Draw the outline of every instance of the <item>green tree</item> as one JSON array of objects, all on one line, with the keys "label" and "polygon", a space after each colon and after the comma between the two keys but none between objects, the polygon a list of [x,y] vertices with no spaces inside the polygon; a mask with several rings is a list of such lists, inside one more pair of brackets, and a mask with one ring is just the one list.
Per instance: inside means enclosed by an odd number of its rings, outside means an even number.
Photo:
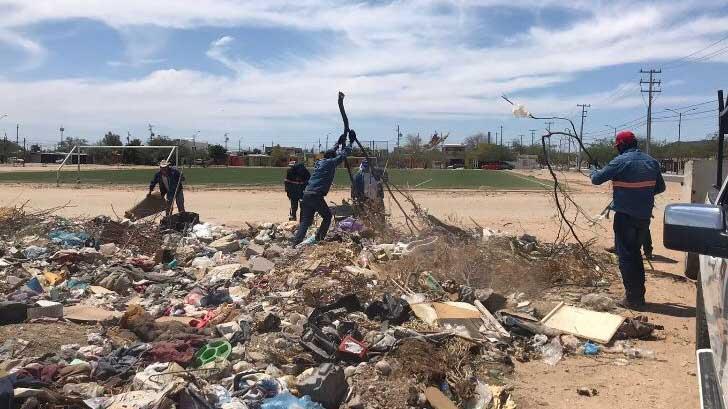
[{"label": "green tree", "polygon": [[227,157],[227,151],[224,146],[218,145],[208,145],[208,151],[209,157],[213,160],[215,164],[225,164]]},{"label": "green tree", "polygon": [[473,150],[470,150],[466,155],[466,162],[470,163],[475,161],[479,162],[498,161],[512,161],[515,157],[510,148],[503,146],[493,144],[481,143]]},{"label": "green tree", "polygon": [[[124,149],[123,151],[122,158],[124,163],[137,165],[144,164],[143,156],[140,150],[136,149]],[[141,146],[142,144],[140,139],[135,138],[128,142],[127,146]]]},{"label": "green tree", "polygon": [[63,152],[68,152],[76,146],[88,145],[88,141],[83,138],[78,138],[66,137],[64,141],[58,145],[58,151]]},{"label": "green tree", "polygon": [[464,143],[467,149],[474,149],[481,144],[488,143],[488,135],[481,132],[476,133],[476,134],[469,136],[465,138]]},{"label": "green tree", "polygon": [[98,145],[107,146],[123,146],[123,144],[120,136],[111,132],[107,132],[104,136],[98,143]]},{"label": "green tree", "polygon": [[281,149],[279,145],[273,147],[270,154],[273,166],[286,166],[289,158],[288,154],[285,150]]}]

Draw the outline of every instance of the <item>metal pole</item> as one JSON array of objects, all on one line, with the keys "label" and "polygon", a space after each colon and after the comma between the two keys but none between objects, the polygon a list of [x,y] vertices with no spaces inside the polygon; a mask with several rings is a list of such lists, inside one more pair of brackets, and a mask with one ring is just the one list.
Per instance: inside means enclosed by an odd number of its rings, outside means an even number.
[{"label": "metal pole", "polygon": [[717,163],[716,188],[720,189],[722,185],[723,162],[724,140],[726,130],[724,127],[725,122],[728,122],[723,119],[721,114],[723,113],[725,107],[725,103],[723,97],[723,90],[718,90],[718,110],[719,114],[718,121],[719,121],[718,128],[718,146]]},{"label": "metal pole", "polygon": [[77,151],[77,185],[80,185],[80,178],[81,174],[80,173],[81,169],[80,164],[81,166],[81,150],[80,147]]}]

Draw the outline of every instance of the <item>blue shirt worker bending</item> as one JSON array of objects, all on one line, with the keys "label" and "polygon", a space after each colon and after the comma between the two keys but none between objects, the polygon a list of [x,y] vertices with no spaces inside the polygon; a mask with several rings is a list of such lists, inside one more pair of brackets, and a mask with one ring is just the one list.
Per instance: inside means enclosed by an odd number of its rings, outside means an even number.
[{"label": "blue shirt worker bending", "polygon": [[313,172],[304,191],[301,206],[300,222],[296,233],[291,243],[294,246],[299,244],[303,241],[306,234],[313,221],[316,212],[322,217],[322,221],[315,236],[315,241],[319,241],[324,240],[329,229],[332,217],[331,212],[326,203],[325,198],[329,191],[335,175],[336,167],[342,163],[351,152],[351,148],[344,146],[338,154],[335,149],[326,150],[324,158],[316,162]]},{"label": "blue shirt worker bending", "polygon": [[154,176],[149,187],[149,194],[152,193],[156,185],[158,185],[162,196],[166,198],[167,204],[166,212],[168,216],[171,212],[173,202],[175,202],[180,213],[185,213],[183,187],[182,182],[186,179],[177,169],[170,167],[168,161],[162,160],[159,165],[160,169]]},{"label": "blue shirt worker bending", "polygon": [[621,304],[626,308],[639,309],[645,306],[645,272],[640,249],[649,231],[650,220],[654,203],[654,196],[665,191],[665,183],[661,174],[660,165],[655,159],[639,150],[637,140],[633,132],[623,131],[616,135],[615,146],[620,154],[603,168],[592,172],[591,177],[592,184],[599,185],[611,179],[613,187],[613,201],[612,208],[615,212],[613,226],[615,237],[615,248],[618,256],[620,271],[625,289],[625,297]]}]

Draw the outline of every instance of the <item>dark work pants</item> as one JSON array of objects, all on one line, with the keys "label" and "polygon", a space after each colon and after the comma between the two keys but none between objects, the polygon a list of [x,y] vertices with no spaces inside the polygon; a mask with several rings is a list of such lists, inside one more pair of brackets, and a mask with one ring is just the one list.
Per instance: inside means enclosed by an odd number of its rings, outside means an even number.
[{"label": "dark work pants", "polygon": [[171,214],[172,206],[173,202],[175,202],[179,213],[185,212],[185,202],[183,190],[179,189],[177,192],[176,196],[171,199],[167,197],[167,212],[166,210],[167,215]]},{"label": "dark work pants", "polygon": [[613,227],[615,235],[615,246],[619,261],[619,267],[626,293],[626,297],[630,302],[637,303],[643,303],[645,292],[645,273],[642,258],[641,249],[646,236],[649,232],[650,219],[638,219],[624,213],[615,212]]},{"label": "dark work pants", "polygon": [[295,218],[296,218],[299,204],[299,198],[291,198],[289,195],[290,203],[290,217]]},{"label": "dark work pants", "polygon": [[651,233],[648,226],[648,228],[644,231],[644,237],[642,241],[643,247],[643,251],[645,255],[651,255],[653,251],[653,249]]},{"label": "dark work pants", "polygon": [[325,239],[328,230],[332,219],[332,215],[325,201],[324,196],[316,194],[312,195],[305,194],[301,202],[301,207],[300,222],[296,234],[291,244],[296,245],[300,243],[304,240],[306,233],[313,222],[315,213],[317,213],[322,217],[322,221],[316,234],[316,240],[319,241]]}]

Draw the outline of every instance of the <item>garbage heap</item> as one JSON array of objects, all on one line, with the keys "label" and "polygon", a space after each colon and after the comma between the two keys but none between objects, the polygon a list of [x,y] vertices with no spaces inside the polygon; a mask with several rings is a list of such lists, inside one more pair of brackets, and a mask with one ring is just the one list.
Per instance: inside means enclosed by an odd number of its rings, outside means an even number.
[{"label": "garbage heap", "polygon": [[615,309],[612,300],[601,293],[612,277],[610,257],[587,261],[576,247],[542,243],[532,236],[513,237],[486,229],[478,232],[431,226],[393,242],[384,242],[353,217],[338,221],[327,241],[314,246],[287,247],[297,223],[266,223],[236,230],[204,223],[177,223],[169,230],[149,222],[109,219],[64,219],[47,214],[5,210],[0,212],[0,221],[15,226],[0,232],[0,407],[157,408],[430,408],[516,408],[514,390],[508,383],[515,361],[542,359],[554,365],[566,354],[595,354],[609,349],[625,359],[650,355],[617,338],[651,337],[655,326],[644,321],[620,319],[607,347],[544,325],[538,303],[563,301],[564,291],[579,305],[582,292],[590,309]]}]

